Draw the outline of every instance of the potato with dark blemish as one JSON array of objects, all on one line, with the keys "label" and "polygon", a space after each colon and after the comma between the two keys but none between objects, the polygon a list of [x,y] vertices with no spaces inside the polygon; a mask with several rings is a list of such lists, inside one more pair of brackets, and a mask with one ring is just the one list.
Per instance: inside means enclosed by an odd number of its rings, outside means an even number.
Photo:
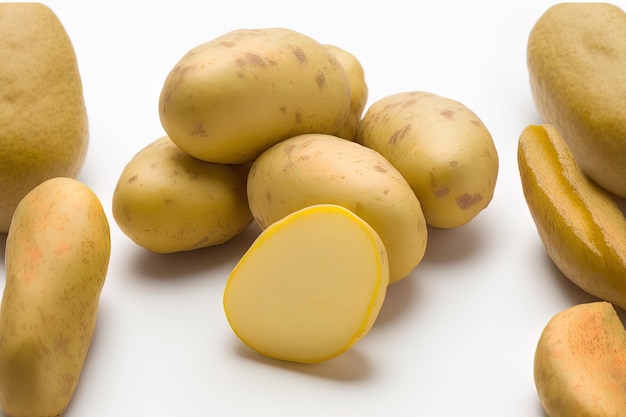
[{"label": "potato with dark blemish", "polygon": [[474,112],[458,101],[427,92],[413,91],[394,94],[378,100],[370,106],[361,122],[357,142],[381,153],[398,169],[407,180],[420,201],[427,223],[431,226],[441,228],[453,228],[466,224],[478,215],[491,201],[494,193],[499,167],[499,159],[493,139],[487,128]]},{"label": "potato with dark blemish", "polygon": [[345,70],[335,57],[324,45],[301,33],[284,28],[237,29],[196,47],[183,56],[166,77],[159,99],[159,112],[161,123],[170,139],[191,156],[210,162],[234,164],[246,163],[255,159],[263,150],[280,141],[299,134],[310,133],[334,133],[342,126],[350,110],[351,93],[349,80]]},{"label": "potato with dark blemish", "polygon": [[259,156],[250,169],[247,186],[250,208],[257,223],[263,229],[297,210],[316,204],[336,204],[347,208],[366,221],[377,232],[384,243],[389,257],[389,282],[394,283],[408,276],[421,261],[425,253],[427,238],[427,227],[420,203],[403,176],[379,153],[357,143],[331,135],[321,134],[306,134],[291,138],[275,145]]},{"label": "potato with dark blemish", "polygon": [[243,232],[253,220],[248,206],[246,190],[246,170],[231,165],[211,163],[194,158],[177,147],[168,137],[164,136],[156,140],[138,152],[125,167],[114,190],[112,205],[114,219],[122,231],[140,246],[157,253],[169,253],[187,251],[222,244]]}]

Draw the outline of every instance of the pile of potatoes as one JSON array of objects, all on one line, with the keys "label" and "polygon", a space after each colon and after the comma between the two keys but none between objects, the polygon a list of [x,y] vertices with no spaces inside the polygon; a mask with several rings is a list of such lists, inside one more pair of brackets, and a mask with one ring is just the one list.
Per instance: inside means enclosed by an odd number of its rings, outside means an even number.
[{"label": "pile of potatoes", "polygon": [[[251,262],[255,251],[266,252],[273,262],[260,262],[251,272],[261,280],[271,274],[283,275],[293,282],[272,282],[272,287],[286,288],[310,272],[292,258],[308,257],[312,264],[372,277],[377,284],[354,301],[346,290],[348,302],[365,300],[366,309],[356,314],[354,327],[347,326],[346,343],[338,343],[338,350],[320,356],[271,354],[247,343],[265,355],[305,362],[319,361],[334,356],[368,332],[383,299],[386,286],[408,277],[423,259],[427,245],[428,227],[453,228],[466,224],[491,202],[498,174],[498,156],[492,137],[477,115],[458,101],[422,91],[400,92],[378,100],[366,110],[368,90],[361,62],[351,53],[334,45],[323,44],[303,34],[283,27],[234,30],[188,51],[167,75],[159,100],[159,115],[165,134],[138,152],[126,165],[116,185],[112,205],[114,218],[121,230],[138,245],[158,253],[187,251],[226,243],[256,222],[262,233],[239,263]],[[233,281],[254,282],[239,264],[230,275],[224,297],[226,314],[235,333],[245,341],[249,339],[242,328],[259,328],[234,324],[232,318],[243,301],[229,294]],[[339,229],[353,236],[356,229],[365,231],[371,242],[356,250],[356,238],[348,238],[333,256],[323,249],[333,239],[340,239]],[[272,322],[280,322],[288,317],[311,317],[311,307],[299,302]],[[326,292],[336,291],[313,279],[308,290],[322,298]],[[288,304],[271,296],[282,291],[256,288],[260,297],[281,305]],[[373,256],[378,261],[365,271],[353,267],[363,263],[361,256]],[[335,326],[336,318],[317,312],[326,318],[311,327]],[[293,297],[294,292],[284,291],[282,297]],[[316,266],[313,273],[329,274]],[[279,273],[273,269],[277,264],[284,267]],[[263,315],[261,310],[247,320]]]}]

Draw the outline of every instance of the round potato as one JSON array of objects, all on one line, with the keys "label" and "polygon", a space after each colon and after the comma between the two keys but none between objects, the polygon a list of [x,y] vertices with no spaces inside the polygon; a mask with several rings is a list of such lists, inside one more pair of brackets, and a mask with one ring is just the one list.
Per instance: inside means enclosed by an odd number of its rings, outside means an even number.
[{"label": "round potato", "polygon": [[493,197],[499,166],[498,154],[491,134],[476,114],[458,101],[426,92],[415,91],[394,94],[378,100],[370,106],[361,122],[357,142],[379,152],[395,166],[407,180],[420,201],[427,223],[431,226],[441,228],[454,228],[467,223],[488,205]]},{"label": "round potato", "polygon": [[380,154],[357,143],[331,135],[319,134],[306,134],[291,138],[275,145],[259,156],[250,169],[247,186],[250,208],[255,220],[262,229],[298,210],[316,204],[335,204],[351,210],[376,230],[386,247],[390,264],[389,282],[393,283],[408,276],[421,261],[425,253],[427,238],[427,227],[420,203],[403,176]]},{"label": "round potato", "polygon": [[159,101],[160,120],[168,136],[184,151],[195,157],[209,162],[239,164],[250,162],[264,150],[282,140],[302,133],[335,133],[344,122],[350,109],[351,94],[349,80],[343,67],[328,49],[313,39],[296,31],[282,28],[235,30],[196,47],[183,56],[167,76],[162,89]]},{"label": "round potato", "polygon": [[252,221],[246,195],[246,177],[235,167],[229,165],[210,163],[193,158],[178,148],[168,137],[164,136],[151,143],[134,156],[124,169],[119,179],[113,195],[113,216],[121,230],[139,245],[154,252],[165,253],[185,251],[221,244],[243,232]]}]

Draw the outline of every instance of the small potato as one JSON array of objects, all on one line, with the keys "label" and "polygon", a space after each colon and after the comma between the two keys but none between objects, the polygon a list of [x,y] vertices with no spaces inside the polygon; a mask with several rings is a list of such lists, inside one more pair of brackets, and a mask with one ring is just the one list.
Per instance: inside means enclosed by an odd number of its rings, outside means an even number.
[{"label": "small potato", "polygon": [[186,251],[221,244],[243,232],[252,221],[246,194],[246,178],[237,167],[206,162],[193,158],[179,148],[165,135],[150,144],[135,155],[122,172],[113,195],[113,212],[114,218],[121,230],[139,245],[154,252],[163,253]]},{"label": "small potato", "polygon": [[368,97],[368,87],[365,78],[364,70],[360,62],[355,55],[348,51],[335,45],[325,44],[325,46],[338,60],[345,70],[349,80],[351,93],[350,111],[344,123],[339,130],[334,133],[335,136],[354,141],[357,137],[358,127],[366,105]]},{"label": "small potato", "polygon": [[488,205],[493,197],[499,166],[498,155],[491,134],[476,114],[459,102],[430,93],[417,91],[399,93],[385,97],[372,104],[361,121],[357,142],[377,151],[387,158],[405,177],[420,201],[427,222],[430,226],[442,228],[454,228],[467,223]]},{"label": "small potato", "polygon": [[159,111],[161,123],[171,140],[187,153],[202,160],[218,163],[242,164],[252,161],[264,150],[282,140],[302,133],[334,133],[344,122],[350,109],[350,85],[345,70],[332,53],[314,39],[295,31],[283,28],[235,30],[196,47],[183,56],[167,76],[159,100]]},{"label": "small potato", "polygon": [[374,228],[384,243],[388,254],[390,268],[389,281],[393,283],[408,276],[421,261],[425,253],[427,238],[427,228],[419,201],[402,175],[379,153],[354,142],[331,135],[317,134],[308,134],[294,137],[275,145],[263,153],[252,165],[248,178],[248,195],[251,211],[257,223],[263,229],[287,215],[305,207],[317,204],[335,204],[351,210]]}]

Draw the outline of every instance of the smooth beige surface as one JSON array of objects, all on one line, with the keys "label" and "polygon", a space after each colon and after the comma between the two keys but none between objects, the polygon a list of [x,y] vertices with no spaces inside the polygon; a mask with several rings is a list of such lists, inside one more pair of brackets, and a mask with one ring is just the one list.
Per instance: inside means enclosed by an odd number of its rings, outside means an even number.
[{"label": "smooth beige surface", "polygon": [[266,228],[234,268],[225,287],[224,298],[225,313],[230,325],[239,338],[251,348],[268,357],[294,362],[309,363],[323,362],[341,354],[369,332],[382,306],[389,281],[389,265],[384,244],[372,227],[345,207],[332,205],[314,205],[295,212]]}]

